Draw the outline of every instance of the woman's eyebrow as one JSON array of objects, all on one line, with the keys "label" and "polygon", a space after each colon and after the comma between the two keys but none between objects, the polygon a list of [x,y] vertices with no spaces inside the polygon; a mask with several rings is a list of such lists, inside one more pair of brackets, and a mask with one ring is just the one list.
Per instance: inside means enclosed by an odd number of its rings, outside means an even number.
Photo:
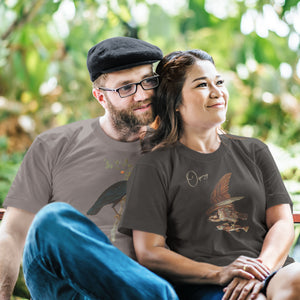
[{"label": "woman's eyebrow", "polygon": [[[199,80],[203,80],[209,78],[206,76],[202,76],[204,77],[195,78],[192,82],[198,81]],[[218,74],[217,76],[216,74],[216,78],[220,78],[222,76]]]},{"label": "woman's eyebrow", "polygon": [[203,77],[196,78],[191,82],[194,82],[198,80],[203,80],[207,78],[207,76],[203,76]]}]

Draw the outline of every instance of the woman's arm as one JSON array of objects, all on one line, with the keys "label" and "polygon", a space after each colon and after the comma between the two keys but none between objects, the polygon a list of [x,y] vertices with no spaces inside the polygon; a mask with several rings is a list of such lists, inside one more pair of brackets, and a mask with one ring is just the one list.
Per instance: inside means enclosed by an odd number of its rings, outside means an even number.
[{"label": "woman's arm", "polygon": [[291,209],[289,204],[280,204],[271,207],[267,209],[266,214],[266,222],[269,230],[265,238],[259,258],[263,261],[264,264],[270,268],[270,270],[275,270],[281,267],[285,261],[288,255],[289,251],[294,239],[294,230],[293,219]]},{"label": "woman's arm", "polygon": [[[280,204],[267,209],[266,214],[266,220],[269,230],[264,240],[263,246],[259,257],[266,266],[273,270],[280,268],[285,261],[294,238],[294,230],[291,210],[289,204]],[[236,295],[241,295],[241,293],[250,294],[254,296],[258,294],[262,286],[259,282],[255,282],[255,280],[250,280],[248,283],[241,278],[236,278],[226,287],[225,292],[224,299],[232,299],[229,297]]]},{"label": "woman's arm", "polygon": [[[269,273],[259,260],[241,256],[228,266],[221,267],[206,263],[197,262],[165,248],[165,238],[160,235],[141,231],[133,230],[133,237],[134,245],[138,261],[144,266],[157,273],[173,282],[189,283],[196,284],[204,284],[206,283],[224,285],[237,276],[247,279],[259,278],[261,280],[265,278]],[[243,268],[246,264],[248,267],[246,271]]]}]

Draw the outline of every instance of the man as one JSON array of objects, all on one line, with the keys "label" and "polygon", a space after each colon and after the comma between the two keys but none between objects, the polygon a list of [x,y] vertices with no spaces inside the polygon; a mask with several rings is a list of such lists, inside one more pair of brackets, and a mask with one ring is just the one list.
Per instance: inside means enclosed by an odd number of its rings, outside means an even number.
[{"label": "man", "polygon": [[123,210],[126,194],[126,183],[132,168],[140,154],[140,145],[139,138],[145,127],[153,121],[151,102],[153,91],[159,84],[158,77],[153,73],[152,64],[162,58],[162,52],[158,47],[137,39],[122,37],[116,37],[100,42],[88,51],[87,64],[93,86],[93,95],[104,108],[105,114],[100,118],[78,122],[47,131],[36,138],[26,155],[4,203],[7,210],[0,229],[0,300],[9,299],[16,281],[26,236],[29,229],[24,251],[23,265],[26,282],[33,299],[147,299],[177,299],[172,287],[165,281],[144,268],[128,257],[135,258],[131,239],[117,232],[119,220]]}]

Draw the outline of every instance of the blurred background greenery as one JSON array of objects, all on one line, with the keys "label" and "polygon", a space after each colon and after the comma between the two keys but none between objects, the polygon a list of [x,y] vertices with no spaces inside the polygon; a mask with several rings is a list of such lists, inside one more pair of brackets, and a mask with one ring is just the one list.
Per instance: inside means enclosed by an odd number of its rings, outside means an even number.
[{"label": "blurred background greenery", "polygon": [[166,55],[169,51],[199,48],[205,50],[213,56],[220,72],[224,74],[231,97],[227,121],[224,126],[226,130],[232,133],[260,138],[268,144],[273,154],[294,204],[294,208],[300,210],[300,26],[300,2],[295,0],[138,0],[1,0],[0,5],[0,190],[0,207],[6,195],[24,154],[37,134],[49,128],[82,119],[93,118],[103,113],[91,94],[91,84],[86,66],[86,56],[89,48],[103,39],[115,36],[127,36],[139,38],[158,45]]}]

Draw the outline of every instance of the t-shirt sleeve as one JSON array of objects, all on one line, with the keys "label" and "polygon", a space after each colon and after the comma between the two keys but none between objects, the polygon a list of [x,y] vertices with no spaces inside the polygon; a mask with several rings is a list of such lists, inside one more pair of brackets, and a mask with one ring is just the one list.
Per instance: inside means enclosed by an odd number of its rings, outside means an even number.
[{"label": "t-shirt sleeve", "polygon": [[119,227],[119,231],[126,234],[131,234],[132,230],[136,230],[158,234],[166,237],[167,223],[167,207],[166,184],[156,168],[150,165],[138,164],[134,169],[129,179],[127,188],[126,207]]},{"label": "t-shirt sleeve", "polygon": [[37,137],[26,154],[14,180],[4,202],[4,207],[10,206],[36,213],[41,208],[48,203],[51,197],[51,176],[49,158],[47,146]]},{"label": "t-shirt sleeve", "polygon": [[280,204],[290,204],[292,208],[292,202],[288,192],[287,191],[284,184],[280,173],[274,159],[267,146],[263,147],[256,154],[256,161],[262,173],[264,184],[267,202],[267,208]]}]

